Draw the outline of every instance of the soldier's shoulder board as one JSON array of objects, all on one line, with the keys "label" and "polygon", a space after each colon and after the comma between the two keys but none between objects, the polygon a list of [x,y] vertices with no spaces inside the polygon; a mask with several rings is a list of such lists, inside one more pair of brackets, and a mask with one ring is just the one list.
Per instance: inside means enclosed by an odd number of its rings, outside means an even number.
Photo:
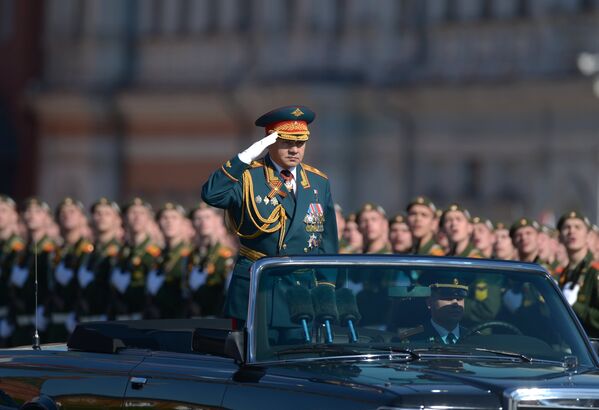
[{"label": "soldier's shoulder board", "polygon": [[593,261],[591,264],[591,268],[592,268],[599,271],[599,261]]},{"label": "soldier's shoulder board", "polygon": [[302,167],[307,171],[320,176],[326,179],[328,179],[328,176],[323,172],[314,167],[311,166],[307,164],[302,163]]},{"label": "soldier's shoulder board", "polygon": [[157,245],[151,244],[146,247],[145,251],[152,256],[156,258],[156,257],[160,256],[161,252],[161,249]]},{"label": "soldier's shoulder board", "polygon": [[10,247],[11,251],[15,252],[19,252],[23,250],[25,247],[25,242],[19,237],[15,237],[11,242]]},{"label": "soldier's shoulder board", "polygon": [[260,160],[255,160],[251,162],[250,167],[253,168],[259,168],[264,166],[264,160],[262,159],[258,159]]}]

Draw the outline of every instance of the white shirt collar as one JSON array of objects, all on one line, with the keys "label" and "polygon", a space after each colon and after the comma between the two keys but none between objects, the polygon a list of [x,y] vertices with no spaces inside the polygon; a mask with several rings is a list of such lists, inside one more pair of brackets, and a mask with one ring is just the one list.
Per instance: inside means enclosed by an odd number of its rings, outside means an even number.
[{"label": "white shirt collar", "polygon": [[[438,333],[442,339],[445,344],[446,342],[446,338],[449,333],[449,331],[443,327],[438,324],[431,318],[431,323],[433,327]],[[456,338],[456,340],[458,340],[460,336],[459,328],[459,324],[450,332],[453,333]]]}]

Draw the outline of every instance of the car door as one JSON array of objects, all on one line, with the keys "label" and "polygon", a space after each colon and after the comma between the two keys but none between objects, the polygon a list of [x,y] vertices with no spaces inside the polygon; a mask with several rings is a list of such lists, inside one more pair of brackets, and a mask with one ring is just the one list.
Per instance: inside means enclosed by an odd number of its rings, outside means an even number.
[{"label": "car door", "polygon": [[220,408],[227,385],[233,374],[239,368],[232,359],[206,355],[187,353],[153,352],[150,356],[146,357],[132,372],[126,391],[124,405],[128,409],[138,409],[152,407],[158,407],[162,409],[200,408],[205,409]]},{"label": "car door", "polygon": [[117,353],[113,354],[80,352],[71,351],[67,352],[32,351],[29,353],[14,355],[0,368],[0,389],[16,403],[26,403],[39,396],[47,396],[65,410],[87,408],[122,409],[123,399],[131,370],[143,359],[144,352]]}]

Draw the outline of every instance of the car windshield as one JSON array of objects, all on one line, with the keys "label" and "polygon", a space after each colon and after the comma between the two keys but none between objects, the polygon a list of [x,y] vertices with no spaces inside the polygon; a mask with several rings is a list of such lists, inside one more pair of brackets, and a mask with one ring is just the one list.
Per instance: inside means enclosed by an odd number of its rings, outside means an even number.
[{"label": "car windshield", "polygon": [[459,354],[493,356],[500,360],[544,360],[563,362],[566,356],[576,356],[580,365],[591,365],[592,359],[585,341],[550,277],[535,271],[465,266],[449,267],[430,266],[358,265],[335,266],[300,264],[265,265],[260,274],[253,311],[254,352],[256,361],[288,360],[322,357],[399,353],[413,354]]}]

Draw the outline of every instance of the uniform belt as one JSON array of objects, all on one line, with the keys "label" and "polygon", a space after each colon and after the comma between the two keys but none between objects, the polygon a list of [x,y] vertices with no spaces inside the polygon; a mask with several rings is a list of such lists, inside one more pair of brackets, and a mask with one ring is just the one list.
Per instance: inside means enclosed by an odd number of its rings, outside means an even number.
[{"label": "uniform belt", "polygon": [[255,250],[249,248],[243,245],[240,245],[239,250],[239,255],[244,257],[254,262],[263,257],[267,256],[267,255]]}]

